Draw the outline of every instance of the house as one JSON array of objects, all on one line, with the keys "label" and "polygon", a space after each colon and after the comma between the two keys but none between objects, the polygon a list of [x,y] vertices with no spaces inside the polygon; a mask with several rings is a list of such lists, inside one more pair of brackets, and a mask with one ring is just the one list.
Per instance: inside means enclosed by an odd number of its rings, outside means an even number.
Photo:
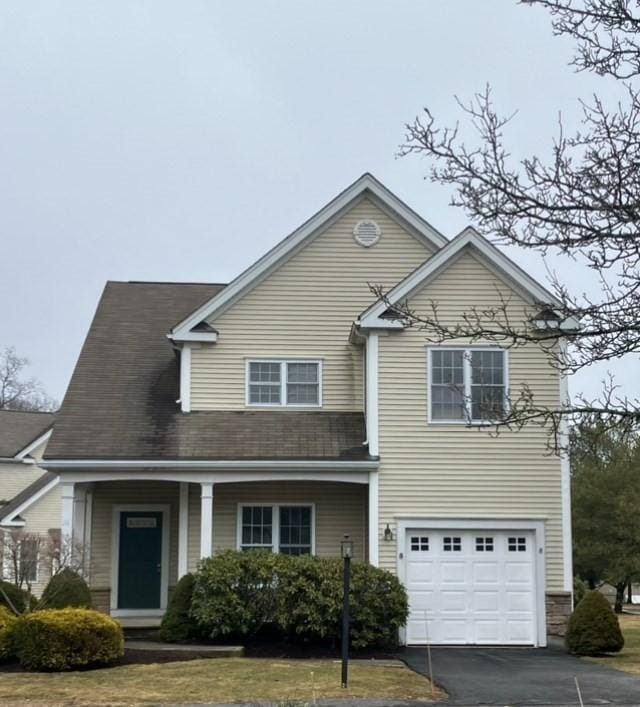
[{"label": "house", "polygon": [[[429,345],[424,332],[389,314],[389,303],[409,301],[416,310],[437,300],[442,316],[455,323],[471,305],[489,306],[508,299],[513,318],[556,306],[553,296],[471,228],[449,241],[373,177],[365,174],[228,285],[110,281],[105,287],[46,452],[45,467],[61,476],[63,534],[92,549],[88,578],[96,605],[113,616],[158,619],[179,576],[196,567],[199,559],[228,548],[260,548],[292,554],[338,555],[345,533],[354,541],[356,558],[395,571],[408,588],[412,612],[402,637],[408,643],[546,645],[548,636],[562,634],[571,603],[572,577],[568,463],[547,453],[547,431],[534,425],[495,436],[483,429],[475,404],[479,376],[491,376],[493,401],[504,406],[509,392],[527,383],[540,401],[558,405],[566,385],[537,344],[507,350],[480,344]],[[389,301],[375,302],[369,283],[390,287]]]},{"label": "house", "polygon": [[5,410],[0,411],[0,577],[5,580],[18,583],[39,596],[51,575],[51,563],[59,534],[61,506],[57,475],[44,470],[40,465],[55,419],[55,413]]}]

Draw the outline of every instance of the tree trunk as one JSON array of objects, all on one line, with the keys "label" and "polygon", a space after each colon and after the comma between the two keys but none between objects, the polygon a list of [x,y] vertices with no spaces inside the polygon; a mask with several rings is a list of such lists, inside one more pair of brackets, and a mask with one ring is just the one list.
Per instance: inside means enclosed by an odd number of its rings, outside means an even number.
[{"label": "tree trunk", "polygon": [[622,613],[623,604],[625,596],[625,591],[627,587],[627,582],[615,585],[616,591],[614,610],[617,614]]},{"label": "tree trunk", "polygon": [[632,583],[629,583],[627,587],[627,604],[632,604],[633,602],[633,594]]}]

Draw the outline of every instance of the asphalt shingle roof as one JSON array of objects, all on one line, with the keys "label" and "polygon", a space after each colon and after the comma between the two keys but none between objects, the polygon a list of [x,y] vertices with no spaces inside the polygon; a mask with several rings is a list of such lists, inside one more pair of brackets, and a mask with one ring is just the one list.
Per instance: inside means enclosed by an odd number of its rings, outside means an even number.
[{"label": "asphalt shingle roof", "polygon": [[224,285],[160,283],[136,283],[109,282],[106,286],[78,361],[46,451],[47,459],[368,459],[362,413],[314,411],[207,411],[182,413],[176,401],[179,396],[179,362],[166,336],[171,327],[222,289]]},{"label": "asphalt shingle roof", "polygon": [[0,410],[0,457],[13,457],[44,433],[54,423],[55,413],[5,410]]}]

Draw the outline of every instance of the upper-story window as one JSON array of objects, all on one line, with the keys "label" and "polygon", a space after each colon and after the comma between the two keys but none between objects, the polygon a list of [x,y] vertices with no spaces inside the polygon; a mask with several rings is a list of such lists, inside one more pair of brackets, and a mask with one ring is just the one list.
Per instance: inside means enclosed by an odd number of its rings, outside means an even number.
[{"label": "upper-story window", "polygon": [[321,362],[305,360],[248,360],[247,365],[247,405],[256,406],[280,406],[319,407],[321,403]]},{"label": "upper-story window", "polygon": [[434,348],[429,350],[429,390],[430,420],[434,422],[449,422],[478,423],[495,421],[505,417],[507,394],[507,376],[506,353],[503,349],[491,348]]}]

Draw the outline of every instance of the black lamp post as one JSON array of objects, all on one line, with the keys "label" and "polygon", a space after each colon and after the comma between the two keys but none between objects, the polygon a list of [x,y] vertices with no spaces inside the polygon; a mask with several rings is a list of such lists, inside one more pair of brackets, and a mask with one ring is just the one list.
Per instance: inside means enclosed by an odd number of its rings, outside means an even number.
[{"label": "black lamp post", "polygon": [[348,680],[348,668],[350,609],[349,604],[350,576],[350,570],[351,560],[353,553],[353,544],[348,535],[344,535],[344,539],[341,543],[341,555],[344,561],[343,604],[342,627],[342,673],[341,684],[342,688],[347,688]]}]

